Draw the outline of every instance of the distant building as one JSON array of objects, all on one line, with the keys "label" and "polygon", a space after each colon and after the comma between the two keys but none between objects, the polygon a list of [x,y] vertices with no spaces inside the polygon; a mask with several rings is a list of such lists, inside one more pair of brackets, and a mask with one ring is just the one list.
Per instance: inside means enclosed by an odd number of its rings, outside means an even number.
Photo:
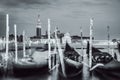
[{"label": "distant building", "polygon": [[38,17],[36,29],[36,37],[41,39],[41,34],[42,36],[41,31],[41,24],[40,19],[40,15],[38,15]]},{"label": "distant building", "polygon": [[5,37],[1,37],[0,40],[0,50],[6,49],[5,48]]},{"label": "distant building", "polygon": [[41,28],[36,28],[36,36],[37,38],[41,38]]},{"label": "distant building", "polygon": [[23,35],[19,35],[18,37],[17,35],[17,41],[19,42],[23,42]]},{"label": "distant building", "polygon": [[[43,36],[43,34],[41,39],[34,37],[30,37],[31,41],[40,43],[44,43],[44,44],[48,43],[48,38],[45,37],[47,36]],[[51,44],[55,44],[56,42],[55,38],[51,38],[50,41]]]},{"label": "distant building", "polygon": [[63,38],[62,36],[62,42],[64,45],[67,41],[67,43],[72,43],[70,33],[66,33],[65,33]]},{"label": "distant building", "polygon": [[[46,30],[45,34],[41,34],[41,36],[40,37],[36,36],[33,36],[29,38],[33,41],[37,41],[43,43],[47,43],[48,41],[48,32]],[[57,32],[57,36],[60,41],[61,44],[62,42],[62,38],[64,35],[64,33],[61,33],[59,29]],[[55,32],[54,32],[50,34],[51,42],[51,43],[55,43]],[[39,30],[37,31],[36,29],[36,33],[39,34],[40,31]]]},{"label": "distant building", "polygon": [[[81,42],[81,38],[82,39],[86,41],[90,40],[90,37],[83,36],[83,37],[77,35],[73,35],[72,37],[71,35],[71,39],[72,43]],[[94,40],[94,36],[92,39]]]},{"label": "distant building", "polygon": [[14,38],[14,34],[10,34],[9,36],[9,40],[13,40]]},{"label": "distant building", "polygon": [[[62,43],[62,38],[64,37],[64,33],[61,33],[59,29],[57,27],[57,33],[56,31],[57,35],[57,38],[60,39],[60,43]],[[55,33],[54,31],[51,35],[52,38],[55,38]]]}]

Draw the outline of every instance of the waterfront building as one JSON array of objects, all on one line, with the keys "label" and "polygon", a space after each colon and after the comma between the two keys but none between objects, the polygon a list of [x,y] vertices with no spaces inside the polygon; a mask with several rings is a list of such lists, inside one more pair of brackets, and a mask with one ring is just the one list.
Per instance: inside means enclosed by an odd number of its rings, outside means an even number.
[{"label": "waterfront building", "polygon": [[72,43],[70,33],[66,32],[68,33],[65,33],[63,39],[62,37],[62,42],[64,45],[67,41],[67,43]]},{"label": "waterfront building", "polygon": [[41,39],[41,34],[42,36],[41,30],[41,26],[40,15],[38,15],[38,17],[36,29],[36,37],[40,39]]}]

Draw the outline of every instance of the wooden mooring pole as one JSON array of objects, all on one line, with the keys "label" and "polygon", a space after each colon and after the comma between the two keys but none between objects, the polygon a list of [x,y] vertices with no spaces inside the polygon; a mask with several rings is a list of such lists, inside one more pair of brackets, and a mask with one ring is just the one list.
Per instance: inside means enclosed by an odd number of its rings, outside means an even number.
[{"label": "wooden mooring pole", "polygon": [[8,58],[9,48],[9,14],[6,14],[6,51],[4,59],[5,59],[4,66],[4,68],[7,68],[8,59],[9,57]]},{"label": "wooden mooring pole", "polygon": [[50,34],[50,27],[51,29],[50,23],[50,19],[48,19],[48,61],[49,69],[50,71],[52,67],[51,66],[51,44],[50,41],[51,43]]},{"label": "wooden mooring pole", "polygon": [[26,57],[26,51],[25,40],[25,31],[23,31],[23,57]]},{"label": "wooden mooring pole", "polygon": [[19,61],[18,60],[18,54],[17,56],[18,51],[17,38],[17,27],[15,23],[14,25],[14,29],[15,41],[15,62]]},{"label": "wooden mooring pole", "polygon": [[83,67],[82,71],[83,69],[82,74],[82,79],[85,80],[89,80],[90,79],[89,76],[90,75],[89,70],[88,57],[86,52],[84,48],[83,41],[83,37],[82,39],[83,36],[82,27],[80,28],[81,38],[81,52],[83,55]]},{"label": "wooden mooring pole", "polygon": [[91,18],[90,21],[90,39],[89,52],[89,66],[91,69],[92,65],[92,45],[93,33],[93,18]]}]

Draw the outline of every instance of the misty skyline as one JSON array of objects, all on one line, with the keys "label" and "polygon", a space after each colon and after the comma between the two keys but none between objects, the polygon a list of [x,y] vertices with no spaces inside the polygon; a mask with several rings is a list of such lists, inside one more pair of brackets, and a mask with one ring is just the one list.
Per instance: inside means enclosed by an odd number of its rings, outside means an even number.
[{"label": "misty skyline", "polygon": [[120,27],[120,15],[119,17],[120,11],[120,1],[118,0],[8,0],[0,0],[0,36],[6,35],[5,34],[5,15],[7,12],[10,16],[10,32],[11,34],[14,33],[13,25],[16,24],[17,24],[18,29],[18,34],[22,34],[22,31],[25,30],[27,36],[32,36],[36,35],[36,30],[37,20],[38,14],[40,14],[42,30],[42,34],[45,34],[45,32],[47,29],[47,19],[50,18],[51,20],[51,32],[53,32],[55,27],[57,27],[59,28],[61,32],[65,33],[66,32],[70,32],[71,35],[76,35],[74,34],[80,35],[80,27],[84,28],[83,29],[83,33],[85,36],[89,36],[89,30],[90,22],[90,18],[94,18],[94,35],[95,39],[107,39],[107,26],[110,26],[110,35],[111,39],[120,37],[120,31],[119,33]]}]

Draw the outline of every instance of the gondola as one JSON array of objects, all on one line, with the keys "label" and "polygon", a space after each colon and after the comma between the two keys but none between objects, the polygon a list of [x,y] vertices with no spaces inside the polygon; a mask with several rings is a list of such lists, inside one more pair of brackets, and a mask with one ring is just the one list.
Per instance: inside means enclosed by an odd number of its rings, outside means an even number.
[{"label": "gondola", "polygon": [[120,80],[120,73],[119,75],[120,69],[120,62],[119,62],[112,57],[109,53],[100,51],[98,52],[94,52],[93,50],[93,66],[97,65],[98,64],[104,64],[102,66],[98,66],[92,70],[93,75],[98,78],[100,79],[98,80]]},{"label": "gondola", "polygon": [[112,54],[111,56],[109,53],[105,52],[103,52],[94,47],[92,47],[92,56],[93,56],[92,60],[93,64],[92,63],[93,66],[98,63],[100,63],[104,64],[108,63],[113,60]]},{"label": "gondola", "polygon": [[20,77],[23,76],[21,77],[27,76],[39,74],[47,73],[48,71],[48,64],[47,53],[49,52],[45,51],[37,51],[35,52],[31,55],[31,56],[20,59],[16,62],[14,60],[13,65],[13,70],[14,76],[19,77]]},{"label": "gondola", "polygon": [[72,48],[68,43],[66,43],[65,49],[63,53],[64,53],[64,63],[65,67],[64,65],[65,71],[64,73],[66,74],[64,76],[62,70],[61,64],[58,69],[59,71],[59,75],[65,78],[75,78],[76,77],[77,79],[78,76],[81,77],[83,64],[80,62],[80,58],[83,58],[73,49],[75,48]]},{"label": "gondola", "polygon": [[113,60],[108,63],[104,64],[104,66],[100,66],[96,68],[93,70],[93,74],[101,80],[120,80],[120,73],[119,75],[120,69],[120,62]]},{"label": "gondola", "polygon": [[120,42],[117,42],[118,53],[119,52],[120,54]]},{"label": "gondola", "polygon": [[2,62],[3,58],[1,53],[0,58],[0,77],[2,77],[4,72],[3,71],[3,60]]}]

